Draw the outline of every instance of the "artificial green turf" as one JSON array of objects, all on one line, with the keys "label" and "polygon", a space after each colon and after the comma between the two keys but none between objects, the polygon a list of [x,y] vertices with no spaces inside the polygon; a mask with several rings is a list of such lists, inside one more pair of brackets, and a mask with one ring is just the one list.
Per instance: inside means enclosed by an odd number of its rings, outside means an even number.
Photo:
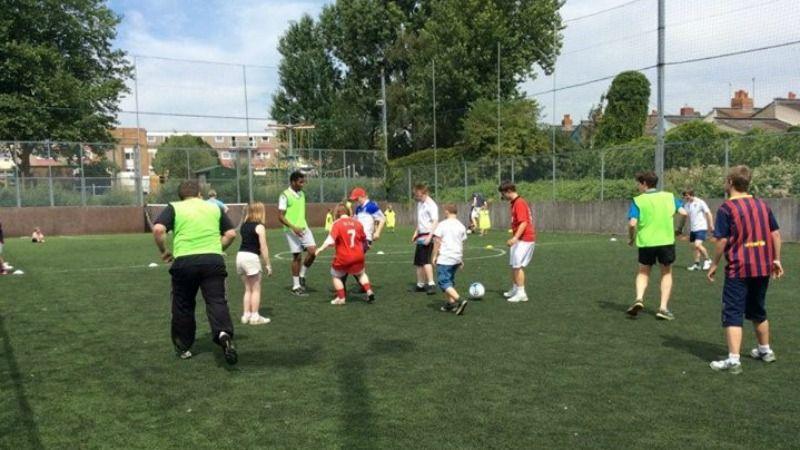
[{"label": "artificial green turf", "polygon": [[[471,281],[482,281],[488,290],[484,300],[471,302],[462,318],[437,311],[441,298],[407,292],[414,280],[409,229],[380,240],[367,260],[378,301],[366,306],[354,294],[346,307],[329,306],[328,252],[309,273],[310,298],[291,297],[288,261],[273,260],[276,276],[264,282],[262,313],[274,321],[266,326],[240,326],[242,284],[233,276],[227,284],[241,362],[229,369],[210,340],[202,300],[198,307],[198,339],[192,360],[176,360],[169,337],[169,277],[166,267],[146,268],[158,257],[149,235],[52,237],[40,247],[22,239],[7,239],[5,256],[27,274],[0,278],[0,448],[184,448],[321,447],[466,448],[509,447],[796,448],[800,421],[800,316],[796,315],[800,246],[787,245],[783,259],[789,276],[770,287],[768,302],[778,362],[768,366],[744,357],[742,376],[711,372],[707,361],[726,353],[719,318],[720,281],[710,286],[702,274],[685,272],[689,246],[681,243],[672,308],[678,319],[668,323],[653,318],[657,285],[650,286],[646,314],[636,320],[625,319],[624,311],[632,299],[636,252],[606,236],[542,234],[528,276],[529,303],[508,305],[499,295],[508,283],[507,255],[497,256],[507,235],[499,231],[485,238],[469,237],[465,270],[456,276],[462,294]],[[269,232],[272,253],[285,252],[286,243],[279,231]],[[744,354],[754,343],[752,332],[747,328]],[[235,247],[229,251],[229,269],[232,273]]]}]

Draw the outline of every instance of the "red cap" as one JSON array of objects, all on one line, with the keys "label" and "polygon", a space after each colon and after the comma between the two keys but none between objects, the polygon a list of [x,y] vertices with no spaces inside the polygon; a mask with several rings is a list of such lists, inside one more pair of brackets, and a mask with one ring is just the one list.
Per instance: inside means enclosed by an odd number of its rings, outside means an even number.
[{"label": "red cap", "polygon": [[353,201],[357,200],[358,198],[364,196],[365,198],[367,194],[366,192],[363,188],[357,187],[351,191],[351,193],[349,199]]}]

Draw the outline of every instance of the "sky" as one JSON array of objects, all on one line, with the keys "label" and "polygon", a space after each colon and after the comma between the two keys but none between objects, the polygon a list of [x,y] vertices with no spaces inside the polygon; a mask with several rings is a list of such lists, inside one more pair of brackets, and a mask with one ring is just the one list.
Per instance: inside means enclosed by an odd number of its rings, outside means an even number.
[{"label": "sky", "polygon": [[[108,0],[109,6],[123,17],[115,45],[136,57],[138,86],[130,82],[131,94],[122,99],[122,110],[135,112],[138,94],[139,124],[151,131],[225,131],[264,130],[272,94],[278,89],[278,40],[292,22],[307,14],[315,18],[328,1],[218,0]],[[556,94],[554,106],[552,77],[542,75],[520,84],[520,89],[540,103],[544,122],[559,121],[565,113],[577,120],[584,117],[610,84],[610,79],[573,88],[569,86],[611,76],[625,70],[639,69],[657,64],[657,0],[568,0],[561,12],[565,20],[564,45],[556,67]],[[668,0],[666,11],[666,62],[706,57],[800,40],[800,0]],[[694,63],[668,66],[665,72],[665,112],[673,115],[686,104],[706,114],[712,106],[727,106],[733,89],[754,90],[757,107],[792,91],[800,93],[800,43],[786,47]],[[652,83],[651,107],[656,108],[656,69],[644,71]],[[119,115],[122,126],[136,126],[136,115],[128,112]],[[214,118],[165,116],[160,114],[181,114],[189,116],[223,116]],[[201,60],[209,63],[180,61]]]}]

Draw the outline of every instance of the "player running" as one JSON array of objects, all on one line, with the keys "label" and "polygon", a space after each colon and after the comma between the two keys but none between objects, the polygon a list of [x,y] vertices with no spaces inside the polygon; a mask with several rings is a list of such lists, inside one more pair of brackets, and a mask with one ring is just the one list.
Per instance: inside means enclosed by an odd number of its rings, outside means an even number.
[{"label": "player running", "polygon": [[[713,234],[714,230],[712,214],[706,202],[702,199],[695,196],[693,190],[690,189],[682,193],[683,199],[683,207],[687,212],[690,232],[689,239],[694,251],[694,263],[686,269],[690,271],[709,270],[712,262],[706,249],[703,244],[707,239],[709,232]],[[704,261],[701,267],[700,263],[701,255]]]},{"label": "player running", "polygon": [[[305,176],[302,172],[296,171],[290,175],[290,187],[279,196],[279,220],[283,225],[290,251],[293,255],[291,270],[293,283],[292,288],[292,293],[298,296],[307,296],[306,287],[306,274],[316,258],[316,245],[313,234],[308,227],[306,217],[306,199],[303,190],[306,181]],[[304,249],[307,253],[305,261],[301,260]]]},{"label": "player running", "polygon": [[332,283],[337,295],[331,302],[332,305],[344,305],[346,301],[344,278],[348,275],[354,275],[367,293],[367,303],[372,303],[375,299],[368,276],[365,271],[365,258],[364,251],[366,244],[366,235],[360,222],[348,216],[346,205],[338,205],[335,210],[336,219],[329,235],[319,249],[318,254],[331,246],[335,246],[335,255],[331,267]]}]

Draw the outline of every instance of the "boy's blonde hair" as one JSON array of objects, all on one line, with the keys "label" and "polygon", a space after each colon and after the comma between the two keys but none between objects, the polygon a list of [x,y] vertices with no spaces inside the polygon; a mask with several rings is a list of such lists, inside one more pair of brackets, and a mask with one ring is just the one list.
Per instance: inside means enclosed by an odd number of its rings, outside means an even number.
[{"label": "boy's blonde hair", "polygon": [[248,204],[244,221],[247,222],[256,222],[266,226],[266,216],[265,205],[261,202],[256,202]]}]

